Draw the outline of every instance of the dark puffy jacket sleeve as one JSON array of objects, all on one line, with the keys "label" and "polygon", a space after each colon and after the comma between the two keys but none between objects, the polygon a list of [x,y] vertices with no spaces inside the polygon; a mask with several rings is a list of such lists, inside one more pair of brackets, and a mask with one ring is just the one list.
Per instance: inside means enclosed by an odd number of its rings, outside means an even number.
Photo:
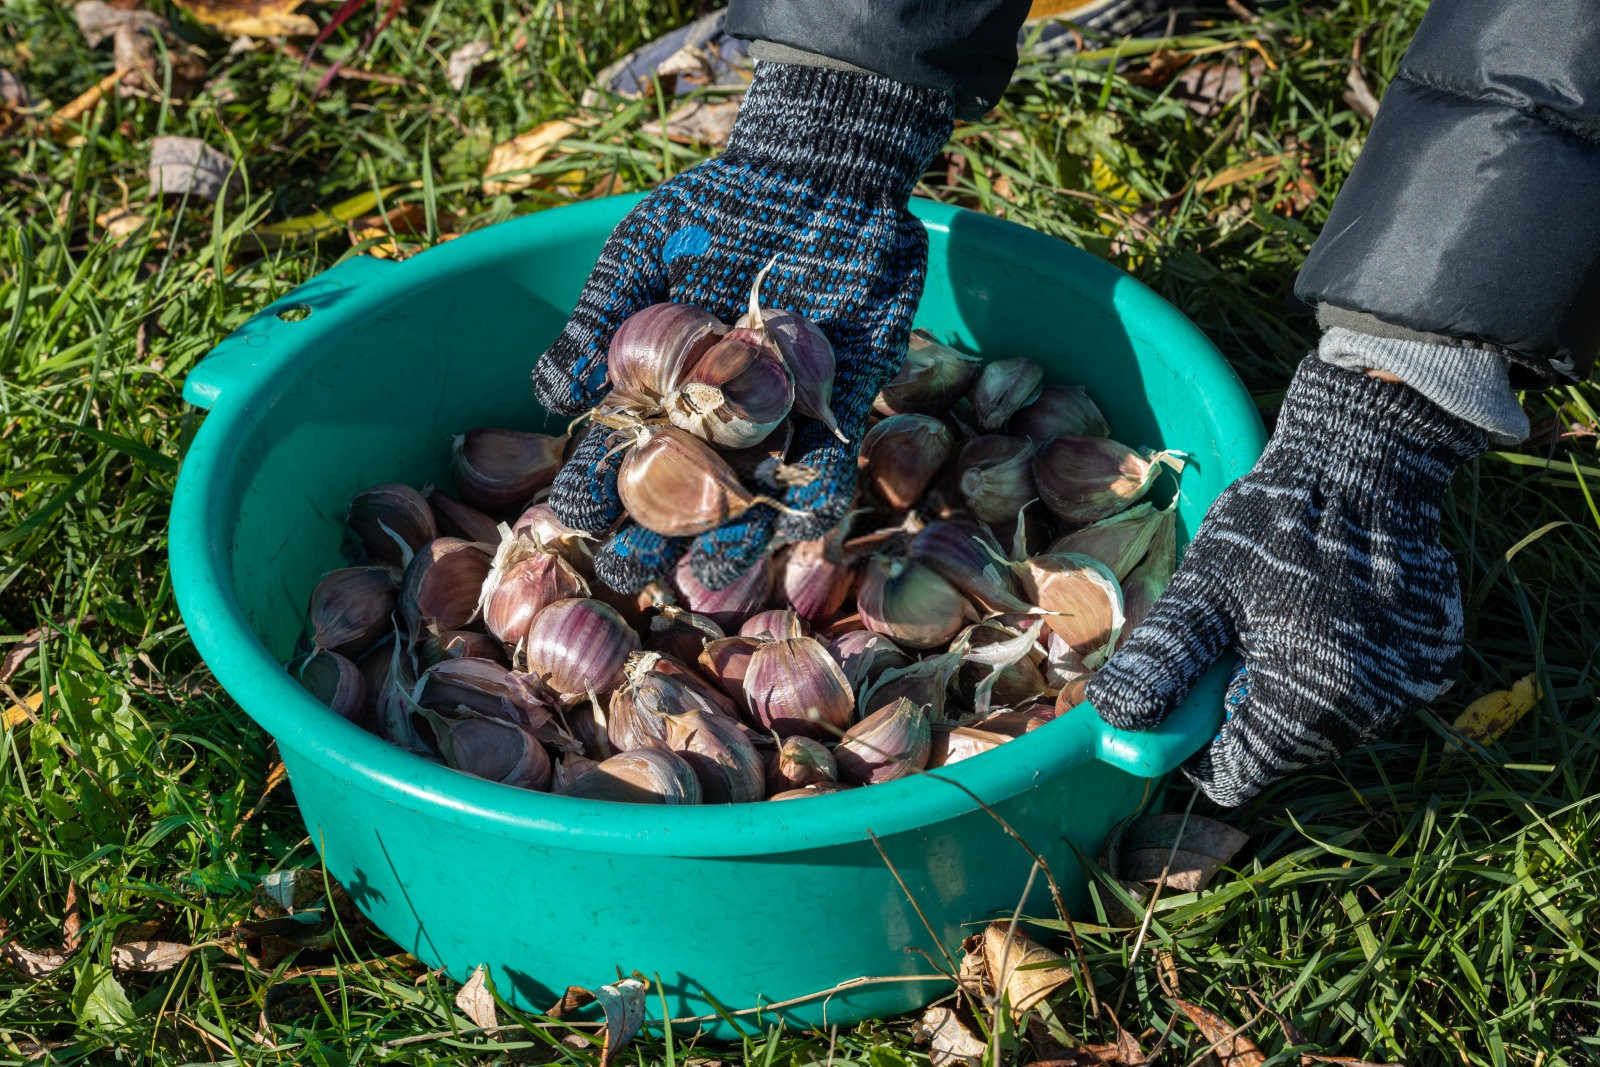
[{"label": "dark puffy jacket sleeve", "polygon": [[726,30],[735,37],[771,42],[823,56],[913,85],[951,91],[963,116],[977,116],[998,102],[1017,63],[1016,36],[1029,8],[1029,0],[730,0]]},{"label": "dark puffy jacket sleeve", "polygon": [[1390,85],[1362,152],[1297,280],[1296,294],[1305,300],[1366,313],[1395,326],[1469,342],[1496,351],[1544,382],[1588,373],[1600,338],[1600,7],[1588,0],[1434,0]]}]

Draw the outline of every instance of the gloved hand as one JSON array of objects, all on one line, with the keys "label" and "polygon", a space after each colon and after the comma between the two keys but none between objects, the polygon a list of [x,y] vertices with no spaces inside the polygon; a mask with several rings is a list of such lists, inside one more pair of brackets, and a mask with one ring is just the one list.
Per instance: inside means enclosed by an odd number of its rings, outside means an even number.
[{"label": "gloved hand", "polygon": [[[953,102],[947,93],[905,85],[880,76],[824,68],[761,63],[722,155],[667,181],[630,212],[612,233],[567,325],[534,369],[535,393],[549,410],[572,415],[592,407],[606,391],[606,348],[620,322],[645,306],[666,300],[696,305],[731,323],[745,310],[754,275],[776,255],[760,293],[762,305],[796,311],[817,324],[835,348],[837,371],[831,405],[846,442],[814,420],[799,418],[788,461],[818,471],[817,479],[784,492],[785,513],[764,505],[696,539],[662,537],[629,523],[596,556],[596,574],[611,587],[630,593],[669,570],[686,549],[696,578],[712,588],[726,585],[760,558],[774,533],[791,541],[817,538],[843,516],[853,492],[860,441],[872,399],[902,362],[926,267],[926,233],[906,209],[910,191],[952,129]],[[623,512],[614,486],[620,457],[607,454],[606,433],[589,434],[556,479],[550,502],[563,523],[590,532],[608,529]]]},{"label": "gloved hand", "polygon": [[1290,770],[1326,760],[1382,729],[1405,709],[1431,702],[1454,682],[1461,653],[1462,614],[1456,568],[1439,538],[1440,504],[1454,470],[1486,449],[1485,432],[1449,414],[1408,387],[1329,365],[1312,356],[1302,362],[1285,398],[1275,432],[1253,471],[1227,489],[1210,509],[1167,589],[1149,616],[1087,686],[1087,697],[1110,724],[1139,730],[1156,725],[1180,702],[1198,676],[1232,645],[1243,660],[1225,697],[1226,719],[1215,739],[1183,768],[1209,799],[1226,806],[1238,805]]}]

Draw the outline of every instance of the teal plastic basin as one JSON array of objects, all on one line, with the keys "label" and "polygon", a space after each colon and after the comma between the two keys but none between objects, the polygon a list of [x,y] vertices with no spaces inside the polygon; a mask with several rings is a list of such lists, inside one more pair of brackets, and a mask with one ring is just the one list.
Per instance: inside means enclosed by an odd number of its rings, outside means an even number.
[{"label": "teal plastic basin", "polygon": [[[948,950],[980,921],[1015,910],[1033,859],[997,822],[998,815],[1046,861],[1072,909],[1085,906],[1085,880],[1075,854],[1095,855],[1112,825],[1136,810],[1167,775],[1215,733],[1224,677],[1213,671],[1165,724],[1145,734],[1110,729],[1087,704],[1000,749],[930,775],[798,802],[676,808],[610,804],[516,790],[432,765],[355,728],[314,701],[284,670],[317,576],[338,564],[342,517],[352,493],[379,481],[446,483],[450,435],[476,424],[558,429],[533,401],[527,373],[540,350],[558,332],[608,232],[637,198],[623,196],[546,211],[471,234],[402,263],[354,257],[308,282],[249,319],[187,377],[185,398],[208,412],[183,462],[171,514],[170,551],[175,594],[197,650],[238,705],[276,739],[306,825],[329,870],[379,928],[421,960],[462,980],[485,963],[500,994],[523,1008],[545,1010],[568,984],[593,987],[635,970],[659,981],[673,1019],[763,1008],[709,1025],[720,1036],[780,1018],[804,1024],[845,1023],[917,1008],[948,989],[929,961],[943,959],[907,893]],[[929,277],[917,321],[939,337],[995,357],[1028,356],[1047,366],[1054,381],[1084,384],[1128,444],[1181,447],[1193,457],[1178,488],[1180,537],[1190,534],[1215,496],[1259,455],[1264,434],[1250,398],[1214,347],[1176,310],[1126,274],[1059,241],[1006,222],[931,202],[914,203],[930,235]],[[1043,876],[1026,906],[1036,916],[1052,911]]]}]

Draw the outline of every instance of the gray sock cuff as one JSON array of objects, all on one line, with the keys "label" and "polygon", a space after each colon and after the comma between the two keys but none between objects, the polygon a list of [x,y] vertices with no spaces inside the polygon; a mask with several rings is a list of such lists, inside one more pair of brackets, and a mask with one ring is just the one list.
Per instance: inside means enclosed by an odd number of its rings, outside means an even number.
[{"label": "gray sock cuff", "polygon": [[1507,365],[1502,357],[1477,349],[1405,338],[1376,336],[1341,327],[1326,329],[1317,350],[1320,360],[1349,370],[1379,370],[1395,375],[1405,384],[1451,414],[1488,432],[1497,444],[1514,444],[1526,439],[1530,431],[1528,419],[1510,388]]}]

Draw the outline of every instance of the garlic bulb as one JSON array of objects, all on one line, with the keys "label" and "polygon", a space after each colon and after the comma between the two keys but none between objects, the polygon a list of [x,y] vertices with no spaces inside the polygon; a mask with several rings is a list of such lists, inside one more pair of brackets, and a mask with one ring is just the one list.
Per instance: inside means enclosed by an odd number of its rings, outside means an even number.
[{"label": "garlic bulb", "polygon": [[578,598],[555,601],[543,609],[530,625],[519,652],[526,658],[528,671],[555,694],[562,704],[574,704],[593,694],[604,698],[622,681],[624,664],[630,654],[639,650],[639,637],[612,607],[594,599]]},{"label": "garlic bulb", "polygon": [[360,667],[349,659],[335,652],[319,649],[302,661],[295,673],[298,681],[317,699],[343,718],[361,726],[368,717],[370,698],[367,680]]},{"label": "garlic bulb", "polygon": [[684,376],[678,387],[663,399],[662,406],[671,424],[722,447],[741,448],[757,445],[785,420],[794,402],[794,380],[775,349],[758,344],[735,331],[712,346]]},{"label": "garlic bulb", "polygon": [[925,767],[931,750],[932,730],[928,711],[904,697],[877,710],[850,728],[833,751],[841,780],[855,784],[876,784],[901,778]]},{"label": "garlic bulb", "polygon": [[1041,448],[1063,435],[1086,436],[1109,436],[1110,428],[1099,408],[1081,387],[1072,386],[1063,388],[1051,387],[1043,389],[1035,401],[1019,410],[1011,419],[1008,429],[1011,434],[1029,438],[1036,448]]},{"label": "garlic bulb", "polygon": [[764,556],[728,585],[720,589],[712,589],[702,583],[694,576],[689,557],[685,555],[673,571],[673,582],[686,606],[693,612],[710,618],[723,628],[736,627],[745,619],[764,605],[771,594],[774,582],[774,569],[771,557]]},{"label": "garlic bulb", "polygon": [[426,627],[447,630],[464,628],[476,615],[480,593],[491,568],[491,558],[484,545],[449,537],[440,537],[422,546],[405,570],[399,601],[401,612],[411,634],[417,635]]},{"label": "garlic bulb", "polygon": [[354,540],[360,545],[365,560],[404,567],[420,547],[436,537],[438,533],[432,510],[423,495],[408,485],[389,483],[367,489],[354,497],[347,512],[346,525]]},{"label": "garlic bulb", "polygon": [[1036,401],[1041,393],[1044,371],[1038,363],[1024,357],[989,362],[983,368],[969,395],[980,430],[991,432],[1000,431],[1018,410]]},{"label": "garlic bulb", "polygon": [[1164,465],[1181,471],[1184,459],[1176,452],[1138,452],[1106,437],[1061,436],[1036,456],[1033,462],[1034,482],[1046,507],[1065,522],[1078,525],[1091,523],[1125,509],[1143,495]]},{"label": "garlic bulb", "polygon": [[322,577],[312,591],[308,612],[311,623],[313,647],[339,653],[347,657],[358,657],[392,628],[391,617],[396,604],[396,574],[392,568],[380,566],[344,568],[330,572]]},{"label": "garlic bulb", "polygon": [[675,427],[660,427],[645,433],[643,442],[629,449],[618,473],[618,493],[629,516],[643,527],[665,536],[686,536],[705,532],[741,515],[756,503],[772,503],[765,498],[754,495],[741,484],[732,469],[710,447],[691,434]]},{"label": "garlic bulb", "polygon": [[810,637],[793,637],[768,641],[757,648],[752,655],[744,679],[747,703],[763,726],[782,736],[801,734],[829,740],[840,735],[853,719],[854,695],[841,669],[824,647]]},{"label": "garlic bulb", "polygon": [[910,333],[906,361],[894,379],[884,386],[874,403],[875,410],[884,415],[911,413],[937,413],[945,411],[959,398],[966,394],[982,368],[982,360],[939,343],[926,330],[916,329]]},{"label": "garlic bulb", "polygon": [[921,496],[936,473],[942,468],[954,449],[954,437],[947,425],[939,419],[919,414],[902,414],[883,419],[866,432],[862,442],[859,462],[863,470],[863,481],[889,506],[901,509],[911,508]]},{"label": "garlic bulb", "polygon": [[701,786],[692,767],[679,755],[664,749],[642,749],[616,755],[577,773],[563,788],[564,795],[586,799],[633,803],[676,804],[699,804],[702,798]]},{"label": "garlic bulb", "polygon": [[996,435],[985,435],[973,439],[963,446],[958,458],[959,486],[962,497],[977,518],[985,522],[997,524],[1015,521],[1020,509],[1037,497],[1031,471],[1033,448],[1025,438]]},{"label": "garlic bulb", "polygon": [[667,719],[693,711],[727,717],[719,706],[683,677],[657,669],[665,660],[656,653],[635,653],[629,657],[624,668],[624,680],[610,695],[606,717],[606,733],[611,745],[618,751],[665,746],[668,740]]},{"label": "garlic bulb", "polygon": [[514,513],[527,504],[536,492],[550,484],[563,463],[564,437],[483,427],[454,438],[453,471],[457,487],[467,503],[496,517]]},{"label": "garlic bulb", "polygon": [[910,648],[927,649],[946,644],[973,614],[971,607],[959,591],[924,563],[902,559],[887,561],[876,557],[868,562],[857,597],[858,609],[867,628]]},{"label": "garlic bulb", "polygon": [[674,391],[699,358],[727,332],[727,327],[708,312],[685,304],[662,303],[647,307],[625,319],[613,335],[607,355],[607,375],[613,387],[609,398],[621,404],[649,410]]}]

